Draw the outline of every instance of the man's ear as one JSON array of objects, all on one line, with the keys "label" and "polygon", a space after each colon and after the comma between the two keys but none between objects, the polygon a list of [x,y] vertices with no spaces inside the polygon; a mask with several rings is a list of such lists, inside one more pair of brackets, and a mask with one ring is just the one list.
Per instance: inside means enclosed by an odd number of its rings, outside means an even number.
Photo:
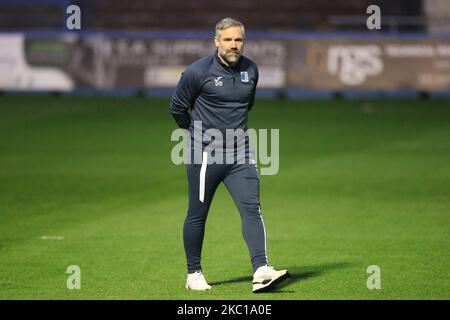
[{"label": "man's ear", "polygon": [[219,47],[219,41],[217,37],[215,35],[214,39],[215,45],[217,47]]}]

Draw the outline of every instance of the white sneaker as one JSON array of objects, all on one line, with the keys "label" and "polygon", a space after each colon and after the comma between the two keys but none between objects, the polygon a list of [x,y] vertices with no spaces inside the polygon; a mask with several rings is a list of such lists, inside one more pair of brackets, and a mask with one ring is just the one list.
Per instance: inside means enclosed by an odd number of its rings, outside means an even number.
[{"label": "white sneaker", "polygon": [[186,289],[197,290],[204,291],[202,290],[207,290],[211,289],[211,287],[207,282],[204,276],[201,271],[197,271],[194,273],[188,274],[188,275],[186,283]]},{"label": "white sneaker", "polygon": [[257,293],[269,291],[275,287],[278,284],[290,276],[287,270],[283,270],[277,271],[272,267],[267,265],[265,266],[259,267],[256,271],[253,276],[253,293]]}]

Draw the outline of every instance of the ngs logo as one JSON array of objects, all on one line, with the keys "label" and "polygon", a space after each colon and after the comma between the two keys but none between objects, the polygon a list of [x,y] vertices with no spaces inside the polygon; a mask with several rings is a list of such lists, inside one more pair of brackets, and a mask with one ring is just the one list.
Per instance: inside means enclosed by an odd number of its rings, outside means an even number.
[{"label": "ngs logo", "polygon": [[340,80],[345,84],[350,86],[362,84],[368,76],[374,76],[380,74],[383,69],[383,62],[381,58],[382,51],[378,46],[374,45],[357,46],[353,45],[341,46],[330,46],[328,50],[328,60],[327,64],[328,72],[333,75],[338,75]]}]

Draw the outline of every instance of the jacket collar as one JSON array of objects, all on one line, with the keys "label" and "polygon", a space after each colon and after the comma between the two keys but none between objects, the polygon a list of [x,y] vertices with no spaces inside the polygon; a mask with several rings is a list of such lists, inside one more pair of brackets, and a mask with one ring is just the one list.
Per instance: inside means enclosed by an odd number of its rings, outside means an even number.
[{"label": "jacket collar", "polygon": [[214,55],[215,58],[217,62],[225,68],[227,69],[234,70],[238,70],[242,60],[242,56],[241,55],[236,65],[233,67],[228,66],[222,62],[222,61],[219,57],[218,53],[218,49],[216,49]]}]

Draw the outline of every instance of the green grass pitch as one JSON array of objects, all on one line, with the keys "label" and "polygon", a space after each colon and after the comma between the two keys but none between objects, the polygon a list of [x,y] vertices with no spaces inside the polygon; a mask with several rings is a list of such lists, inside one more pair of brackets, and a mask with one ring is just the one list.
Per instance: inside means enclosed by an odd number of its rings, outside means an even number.
[{"label": "green grass pitch", "polygon": [[[213,289],[207,292],[192,292],[185,289],[185,259],[182,241],[182,228],[187,206],[187,187],[185,167],[172,164],[169,155],[174,144],[169,137],[176,124],[168,112],[168,99],[19,96],[1,96],[0,101],[0,299],[400,299],[450,299],[450,102],[442,100],[316,101],[259,100],[250,114],[250,128],[280,128],[280,169],[278,175],[261,177],[262,210],[267,231],[269,262],[277,268],[288,268],[293,277],[271,293],[255,295],[251,293],[251,268],[246,245],[242,238],[239,214],[225,188],[219,188],[211,208],[207,223],[203,255],[203,270]],[[378,265],[381,271],[381,289],[369,290],[366,285],[369,265]],[[81,268],[81,290],[69,290],[66,286],[70,264]]]}]

